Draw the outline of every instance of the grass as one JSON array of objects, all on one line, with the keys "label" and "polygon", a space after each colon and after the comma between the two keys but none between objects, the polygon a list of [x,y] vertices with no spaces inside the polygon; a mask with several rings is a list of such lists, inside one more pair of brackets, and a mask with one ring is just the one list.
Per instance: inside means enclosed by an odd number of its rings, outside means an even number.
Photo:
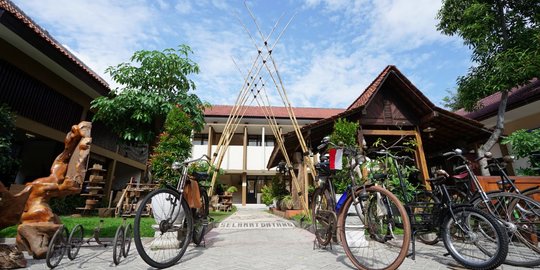
[{"label": "grass", "polygon": [[[82,225],[84,229],[84,237],[87,238],[93,236],[94,229],[99,225],[101,219],[104,221],[99,238],[114,238],[117,228],[122,224],[123,220],[122,218],[111,218],[89,217],[79,217],[63,216],[60,217],[62,222],[70,232],[78,223]],[[143,237],[150,237],[154,235],[154,231],[150,226],[155,223],[154,218],[146,217],[142,219],[141,233]],[[215,223],[218,223],[235,212],[237,208],[233,207],[233,210],[229,212],[220,212],[210,211],[210,217],[213,218]],[[17,225],[0,230],[0,238],[14,238],[17,234]],[[133,225],[134,218],[128,218],[126,223],[130,223]]]}]

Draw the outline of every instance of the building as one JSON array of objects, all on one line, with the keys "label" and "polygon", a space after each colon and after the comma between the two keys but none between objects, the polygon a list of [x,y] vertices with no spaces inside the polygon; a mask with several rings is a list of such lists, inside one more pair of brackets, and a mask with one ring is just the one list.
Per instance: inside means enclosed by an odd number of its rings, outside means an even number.
[{"label": "building", "polygon": [[[323,137],[328,135],[332,132],[335,121],[340,118],[353,122],[359,122],[358,138],[361,143],[364,139],[369,147],[379,138],[383,138],[390,143],[399,140],[403,137],[409,137],[415,139],[417,143],[417,147],[414,157],[419,173],[419,184],[425,184],[425,180],[429,178],[436,168],[444,168],[451,172],[451,164],[440,155],[447,151],[457,148],[463,149],[467,152],[476,150],[478,144],[488,138],[491,132],[478,122],[440,108],[436,106],[394,66],[388,65],[372,82],[351,104],[347,109],[340,113],[305,126],[301,128],[308,144],[315,145],[319,144]],[[290,156],[301,151],[295,134],[289,133],[284,135],[286,152]],[[274,167],[282,158],[283,154],[279,148],[274,149],[267,167]]]},{"label": "building", "polygon": [[[531,130],[540,128],[540,80],[536,78],[531,80],[529,84],[511,89],[508,96],[507,106],[504,118],[504,134],[508,135],[517,130],[522,129]],[[468,112],[463,109],[456,111],[456,113],[463,116],[480,122],[490,129],[496,126],[497,117],[501,94],[498,92],[479,101],[481,108],[475,111]],[[508,149],[507,145],[498,145],[491,150],[496,158],[511,153],[511,149]],[[515,173],[515,169],[528,167],[528,159],[515,160],[514,164],[509,164],[507,168],[511,173]]]},{"label": "building", "polygon": [[[8,104],[16,114],[16,141],[14,145],[17,156],[22,162],[21,167],[15,179],[1,179],[8,186],[13,183],[22,184],[50,174],[50,167],[54,159],[64,148],[64,139],[71,126],[85,120],[91,120],[90,102],[97,97],[107,94],[110,90],[108,84],[93,71],[83,63],[12,3],[7,0],[0,0],[0,102]],[[111,189],[119,189],[132,177],[139,178],[144,169],[147,154],[145,149],[132,149],[118,144],[117,139],[104,126],[94,122],[92,130],[93,143],[91,149],[90,166],[97,162],[107,169],[107,183],[105,191],[106,196]]]},{"label": "building", "polygon": [[[234,194],[233,202],[245,204],[260,203],[260,190],[277,172],[273,169],[265,168],[274,147],[275,139],[263,112],[262,108],[248,106],[239,126],[235,133],[224,157],[221,167],[226,173],[218,178],[218,182],[230,186],[236,186],[239,191]],[[206,126],[202,132],[194,135],[192,156],[196,158],[206,154],[210,156],[215,150],[233,107],[225,105],[215,105],[205,111]],[[299,125],[306,125],[342,112],[344,109],[304,108],[293,108]],[[285,107],[271,107],[282,134],[294,131]]]}]

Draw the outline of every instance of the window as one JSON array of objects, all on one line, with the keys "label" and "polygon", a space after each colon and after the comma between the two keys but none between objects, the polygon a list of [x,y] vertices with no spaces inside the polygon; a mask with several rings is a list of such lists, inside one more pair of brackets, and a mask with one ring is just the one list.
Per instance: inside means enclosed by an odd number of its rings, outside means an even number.
[{"label": "window", "polygon": [[208,134],[194,134],[192,142],[193,145],[208,145]]},{"label": "window", "polygon": [[248,146],[260,146],[262,145],[261,136],[259,135],[249,135],[248,138]]},{"label": "window", "polygon": [[275,143],[274,136],[268,135],[266,136],[265,137],[265,146],[274,146]]}]

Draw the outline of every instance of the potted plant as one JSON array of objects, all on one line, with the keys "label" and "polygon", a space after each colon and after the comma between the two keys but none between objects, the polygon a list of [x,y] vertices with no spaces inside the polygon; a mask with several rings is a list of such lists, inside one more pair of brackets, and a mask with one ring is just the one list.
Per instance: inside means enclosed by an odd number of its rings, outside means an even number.
[{"label": "potted plant", "polygon": [[237,186],[230,186],[225,190],[225,194],[228,195],[232,195],[233,193],[238,191],[239,190],[235,187]]},{"label": "potted plant", "polygon": [[294,205],[293,199],[291,195],[287,195],[283,197],[280,204],[281,204],[281,209],[284,210],[289,210],[293,209]]}]

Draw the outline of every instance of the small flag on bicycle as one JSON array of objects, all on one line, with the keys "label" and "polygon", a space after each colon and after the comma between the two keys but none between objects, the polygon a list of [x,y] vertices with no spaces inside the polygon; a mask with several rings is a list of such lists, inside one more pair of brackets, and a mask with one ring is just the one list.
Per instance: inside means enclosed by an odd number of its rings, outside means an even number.
[{"label": "small flag on bicycle", "polygon": [[332,170],[341,170],[342,168],[342,163],[343,149],[338,149],[334,148],[329,150],[329,154],[330,168]]}]

